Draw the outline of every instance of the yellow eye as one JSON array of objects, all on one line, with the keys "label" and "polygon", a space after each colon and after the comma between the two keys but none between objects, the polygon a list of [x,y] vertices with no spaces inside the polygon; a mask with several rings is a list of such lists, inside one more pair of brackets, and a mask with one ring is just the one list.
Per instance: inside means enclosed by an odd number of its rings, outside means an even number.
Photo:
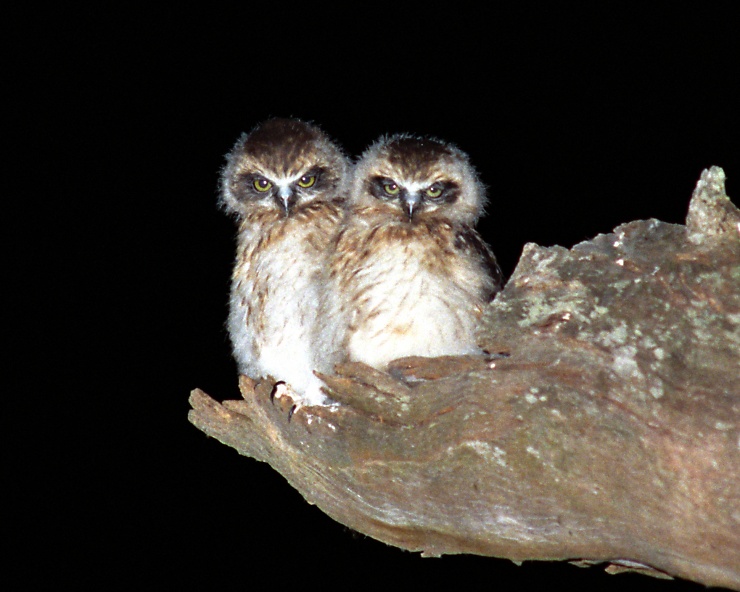
[{"label": "yellow eye", "polygon": [[395,195],[399,193],[400,192],[400,188],[398,184],[392,182],[384,184],[384,191],[390,195]]},{"label": "yellow eye", "polygon": [[316,180],[316,175],[303,175],[298,181],[298,185],[303,188],[307,188],[311,187],[315,184]]},{"label": "yellow eye", "polygon": [[443,190],[441,186],[435,184],[435,185],[430,186],[426,191],[426,195],[431,198],[436,198],[440,196],[442,194]]},{"label": "yellow eye", "polygon": [[256,190],[260,192],[265,192],[269,191],[272,187],[272,183],[263,177],[259,177],[254,180],[253,185]]}]

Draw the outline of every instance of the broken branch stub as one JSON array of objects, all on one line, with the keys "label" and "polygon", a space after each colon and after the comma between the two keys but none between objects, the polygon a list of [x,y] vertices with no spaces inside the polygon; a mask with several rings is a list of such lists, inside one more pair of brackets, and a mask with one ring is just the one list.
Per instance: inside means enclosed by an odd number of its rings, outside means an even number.
[{"label": "broken branch stub", "polygon": [[200,430],[278,470],[306,499],[343,524],[389,544],[430,555],[472,553],[513,559],[563,559],[612,563],[611,571],[631,569],[679,576],[707,584],[740,589],[740,249],[740,212],[725,196],[723,170],[716,167],[704,172],[692,198],[686,227],[652,220],[632,222],[568,249],[527,244],[513,276],[486,313],[480,339],[490,357],[407,358],[393,363],[387,374],[352,362],[338,367],[336,375],[324,377],[337,406],[300,408],[289,418],[289,402],[269,398],[273,382],[240,378],[243,400],[218,403],[199,390],[192,391],[190,419]]}]

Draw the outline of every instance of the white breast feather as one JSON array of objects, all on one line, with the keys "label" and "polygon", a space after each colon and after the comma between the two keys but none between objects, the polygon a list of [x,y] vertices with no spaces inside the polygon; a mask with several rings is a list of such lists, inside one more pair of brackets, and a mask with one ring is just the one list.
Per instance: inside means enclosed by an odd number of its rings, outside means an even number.
[{"label": "white breast feather", "polygon": [[[424,356],[457,355],[480,353],[475,340],[476,299],[464,286],[470,286],[463,277],[442,277],[431,272],[421,264],[424,254],[417,245],[394,245],[379,252],[356,277],[358,294],[361,300],[361,310],[350,323],[356,326],[349,339],[348,348],[350,359],[381,368],[390,361],[400,357],[415,355]],[[470,275],[459,269],[463,276]]]},{"label": "white breast feather", "polygon": [[[241,269],[239,275],[249,277],[251,281],[234,282],[232,288],[229,327],[240,372],[252,376],[272,376],[289,384],[302,395],[305,404],[322,404],[326,398],[320,390],[321,382],[311,373],[316,366],[312,352],[312,329],[318,310],[318,286],[317,277],[321,256],[309,249],[299,226],[295,225],[296,232],[288,235],[290,239],[272,243],[254,256],[250,270]],[[267,288],[269,297],[261,303],[254,302],[258,293]],[[241,304],[242,300],[253,303],[251,315],[247,316],[247,307]]]}]

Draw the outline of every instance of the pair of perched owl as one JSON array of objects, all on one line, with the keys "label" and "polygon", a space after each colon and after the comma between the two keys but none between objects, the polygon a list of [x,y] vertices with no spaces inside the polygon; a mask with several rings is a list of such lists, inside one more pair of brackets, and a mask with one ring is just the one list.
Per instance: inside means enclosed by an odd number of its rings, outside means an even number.
[{"label": "pair of perched owl", "polygon": [[432,139],[403,135],[382,137],[353,164],[318,127],[298,120],[271,119],[241,138],[228,156],[222,179],[222,205],[238,219],[238,248],[233,274],[228,325],[240,373],[256,377],[271,376],[288,384],[302,404],[312,405],[328,403],[314,370],[330,373],[337,361],[361,361],[382,371],[390,360],[410,355],[431,356],[481,353],[476,342],[476,327],[485,305],[501,287],[501,275],[493,255],[474,228],[485,202],[484,190],[466,155],[451,145]]}]

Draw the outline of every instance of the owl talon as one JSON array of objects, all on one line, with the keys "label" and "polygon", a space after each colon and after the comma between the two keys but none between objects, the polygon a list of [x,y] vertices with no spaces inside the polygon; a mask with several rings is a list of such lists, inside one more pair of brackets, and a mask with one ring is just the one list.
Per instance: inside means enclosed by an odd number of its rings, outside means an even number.
[{"label": "owl talon", "polygon": [[290,408],[288,412],[288,421],[290,421],[295,414],[304,404],[302,398],[284,381],[277,381],[274,386],[270,396],[272,404],[274,405],[276,399],[280,401],[280,406],[283,411],[290,405]]},{"label": "owl talon", "polygon": [[270,394],[270,400],[273,405],[276,398],[279,399],[284,396],[288,393],[288,389],[287,384],[283,381],[279,381],[275,383]]},{"label": "owl talon", "polygon": [[504,359],[510,357],[511,353],[507,351],[503,351],[495,352],[484,351],[484,355],[485,355],[488,361],[493,361],[499,359]]}]

